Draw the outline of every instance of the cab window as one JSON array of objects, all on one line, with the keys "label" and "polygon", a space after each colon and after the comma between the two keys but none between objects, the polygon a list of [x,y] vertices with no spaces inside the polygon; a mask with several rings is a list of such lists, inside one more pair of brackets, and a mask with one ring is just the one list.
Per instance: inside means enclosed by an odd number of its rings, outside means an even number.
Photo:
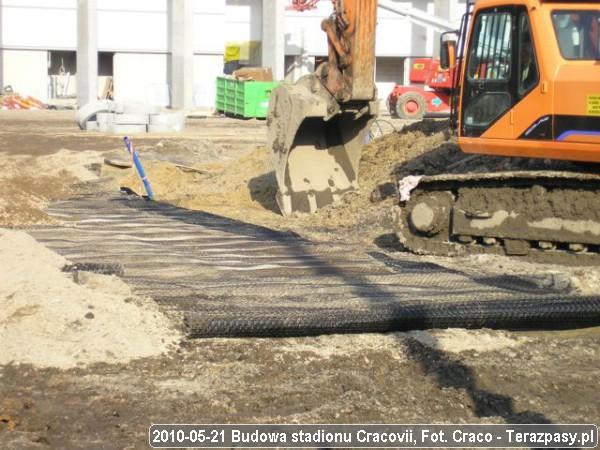
[{"label": "cab window", "polygon": [[571,60],[596,60],[600,59],[600,35],[599,31],[600,25],[600,11],[573,11],[560,10],[552,12],[552,18],[556,36],[563,58]]},{"label": "cab window", "polygon": [[474,30],[475,41],[471,49],[468,74],[470,79],[489,80],[506,80],[510,77],[511,35],[512,18],[511,13],[497,12],[478,15],[475,25]]},{"label": "cab window", "polygon": [[519,18],[519,50],[518,75],[519,73],[518,85],[519,97],[523,96],[538,84],[539,76],[534,46],[531,33],[528,17],[526,13],[522,13]]},{"label": "cab window", "polygon": [[473,39],[468,52],[467,78],[464,91],[463,108],[463,126],[464,132],[473,135],[479,135],[511,106],[512,98],[509,87],[511,79],[511,67],[513,23],[513,16],[512,11],[503,11],[494,10],[482,12],[475,17]]}]

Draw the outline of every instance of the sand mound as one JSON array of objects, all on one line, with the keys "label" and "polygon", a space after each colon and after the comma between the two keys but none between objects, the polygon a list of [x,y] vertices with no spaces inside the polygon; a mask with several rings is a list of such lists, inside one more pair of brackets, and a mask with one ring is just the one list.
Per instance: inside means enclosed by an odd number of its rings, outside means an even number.
[{"label": "sand mound", "polygon": [[[160,200],[183,203],[200,208],[205,206],[222,207],[231,206],[249,208],[264,209],[260,202],[272,197],[274,200],[275,190],[274,179],[263,186],[273,189],[258,198],[256,194],[261,190],[256,188],[254,179],[270,172],[269,156],[264,148],[260,148],[226,165],[221,163],[201,164],[194,166],[199,172],[183,169],[169,162],[152,160],[143,162],[144,167],[149,178],[156,198]],[[133,168],[121,183],[137,192],[144,192],[141,182]]]},{"label": "sand mound", "polygon": [[[144,161],[146,171],[157,199],[191,209],[208,211],[228,217],[280,229],[291,229],[316,239],[355,241],[372,241],[377,236],[390,230],[391,224],[390,212],[393,199],[377,204],[370,201],[372,191],[381,183],[393,181],[395,167],[449,141],[447,122],[432,121],[415,124],[399,132],[379,138],[363,150],[360,165],[360,191],[346,195],[341,204],[329,206],[312,215],[301,214],[283,219],[275,202],[276,182],[271,166],[271,157],[265,148],[260,148],[228,164],[198,165],[194,167],[210,172],[206,174],[185,171],[168,162]],[[132,169],[120,184],[139,193],[144,193],[140,180]]]},{"label": "sand mound", "polygon": [[83,284],[75,284],[72,273],[65,273],[60,270],[67,262],[63,257],[49,250],[24,232],[0,229],[0,259],[5,262],[0,285],[0,334],[2,338],[0,349],[0,364],[17,363],[28,363],[41,367],[53,367],[66,368],[98,362],[119,363],[137,358],[161,354],[180,338],[170,322],[158,309],[154,302],[134,297],[126,284],[116,277],[90,274],[85,274]]},{"label": "sand mound", "polygon": [[[276,186],[275,179],[270,166],[270,156],[264,148],[259,148],[228,164],[216,163],[194,165],[200,172],[183,169],[169,162],[161,161],[144,160],[143,165],[153,190],[156,199],[189,209],[207,211],[224,216],[257,224],[270,226],[276,228],[286,228],[286,222],[277,209],[275,201]],[[120,185],[140,194],[145,194],[142,184],[134,168],[126,171],[127,175],[120,181]]]},{"label": "sand mound", "polygon": [[19,155],[4,156],[1,161],[3,168],[0,177],[0,226],[20,226],[30,224],[42,224],[55,222],[42,211],[50,201],[68,197],[73,194],[73,183],[86,182],[98,179],[98,173],[94,171],[94,165],[99,165],[102,161],[100,153],[91,151],[72,151],[64,149],[52,154],[38,157]]}]

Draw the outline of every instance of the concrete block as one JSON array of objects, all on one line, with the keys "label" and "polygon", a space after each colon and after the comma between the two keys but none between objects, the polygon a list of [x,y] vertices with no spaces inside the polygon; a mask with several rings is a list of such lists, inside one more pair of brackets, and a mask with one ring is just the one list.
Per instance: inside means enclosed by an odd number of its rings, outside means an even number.
[{"label": "concrete block", "polygon": [[168,131],[181,131],[185,126],[185,115],[181,113],[164,113],[156,115],[151,115],[149,124],[157,131],[150,131],[153,132],[159,132],[158,130],[164,129]]},{"label": "concrete block", "polygon": [[127,135],[146,133],[146,125],[140,124],[121,124],[113,123],[110,127],[110,132],[114,134]]},{"label": "concrete block", "polygon": [[94,120],[90,120],[86,122],[85,126],[85,130],[88,131],[98,131],[98,122]]},{"label": "concrete block", "polygon": [[123,113],[125,114],[118,114],[114,115],[113,120],[113,124],[124,125],[147,125],[149,122],[149,116],[146,114],[129,114]]},{"label": "concrete block", "polygon": [[159,114],[161,111],[161,107],[159,106],[141,103],[131,102],[124,102],[121,112],[125,114],[147,114],[145,115],[154,114]]}]

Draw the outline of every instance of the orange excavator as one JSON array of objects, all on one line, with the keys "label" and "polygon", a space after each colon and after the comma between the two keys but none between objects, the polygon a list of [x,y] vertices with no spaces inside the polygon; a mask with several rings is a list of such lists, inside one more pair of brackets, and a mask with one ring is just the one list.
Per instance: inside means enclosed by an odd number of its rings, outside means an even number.
[{"label": "orange excavator", "polygon": [[[588,0],[480,0],[468,3],[456,40],[441,41],[441,65],[454,71],[452,120],[461,150],[466,153],[600,164],[600,3]],[[396,233],[404,246],[417,253],[452,255],[471,253],[493,253],[532,257],[552,262],[572,259],[598,261],[600,256],[600,175],[589,170],[542,170],[434,175],[416,178],[409,194],[394,211]],[[375,40],[377,0],[334,0],[334,14],[322,23],[329,42],[329,62],[293,85],[283,85],[273,91],[268,119],[269,144],[274,156],[278,188],[278,202],[284,216],[297,211],[308,212],[337,201],[345,193],[358,187],[358,162],[368,129],[377,112],[377,95],[374,82]]]}]

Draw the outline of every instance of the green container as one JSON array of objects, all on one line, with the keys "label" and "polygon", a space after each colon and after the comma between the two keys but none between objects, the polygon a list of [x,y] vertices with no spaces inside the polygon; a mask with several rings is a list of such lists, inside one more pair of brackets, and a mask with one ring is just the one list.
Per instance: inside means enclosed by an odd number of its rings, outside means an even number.
[{"label": "green container", "polygon": [[216,96],[215,107],[217,111],[227,114],[247,118],[265,118],[268,112],[270,92],[279,84],[275,82],[242,81],[231,78],[223,77],[217,77],[216,84]]}]

